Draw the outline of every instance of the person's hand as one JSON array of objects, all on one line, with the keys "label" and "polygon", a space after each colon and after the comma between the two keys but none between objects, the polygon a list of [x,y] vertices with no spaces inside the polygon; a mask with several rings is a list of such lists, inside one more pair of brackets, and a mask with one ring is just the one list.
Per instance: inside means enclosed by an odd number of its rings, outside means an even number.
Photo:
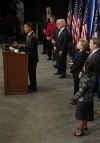
[{"label": "person's hand", "polygon": [[84,63],[83,70],[85,73],[86,71],[86,67]]},{"label": "person's hand", "polygon": [[53,43],[51,44],[54,44],[55,46],[56,42],[53,38],[51,42]]},{"label": "person's hand", "polygon": [[62,53],[64,52],[60,51],[59,52],[59,56],[62,56]]},{"label": "person's hand", "polygon": [[47,37],[47,40],[50,41],[51,39],[51,37]]},{"label": "person's hand", "polygon": [[56,47],[54,45],[54,52],[56,52]]},{"label": "person's hand", "polygon": [[21,44],[20,45],[19,43],[17,48],[19,49],[23,47]]},{"label": "person's hand", "polygon": [[80,72],[78,76],[79,78],[80,80],[82,76],[82,72]]},{"label": "person's hand", "polygon": [[16,41],[12,41],[14,42],[10,45],[16,48],[20,48],[20,46],[18,42]]},{"label": "person's hand", "polygon": [[46,30],[47,29],[43,29],[43,33],[45,34]]}]

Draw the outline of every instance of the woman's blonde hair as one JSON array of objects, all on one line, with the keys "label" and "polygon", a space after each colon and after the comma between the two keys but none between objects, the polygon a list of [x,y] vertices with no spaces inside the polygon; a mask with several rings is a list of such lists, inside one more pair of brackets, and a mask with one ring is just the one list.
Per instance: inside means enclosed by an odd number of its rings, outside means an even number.
[{"label": "woman's blonde hair", "polygon": [[82,51],[84,51],[88,49],[89,47],[89,45],[88,40],[81,39],[79,40],[81,47]]}]

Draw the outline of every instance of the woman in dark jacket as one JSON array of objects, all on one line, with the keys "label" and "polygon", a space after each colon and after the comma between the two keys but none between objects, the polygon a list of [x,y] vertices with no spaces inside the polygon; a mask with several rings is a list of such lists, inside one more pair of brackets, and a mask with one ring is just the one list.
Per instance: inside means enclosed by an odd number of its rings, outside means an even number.
[{"label": "woman in dark jacket", "polygon": [[[73,63],[71,68],[71,72],[73,76],[74,86],[74,96],[76,94],[79,89],[79,83],[80,79],[79,78],[79,74],[82,70],[84,64],[89,54],[88,50],[87,52],[89,46],[88,43],[88,41],[80,39],[76,47],[77,48],[77,52],[75,54],[72,59],[72,63]],[[75,104],[76,103],[72,100],[71,104]]]}]

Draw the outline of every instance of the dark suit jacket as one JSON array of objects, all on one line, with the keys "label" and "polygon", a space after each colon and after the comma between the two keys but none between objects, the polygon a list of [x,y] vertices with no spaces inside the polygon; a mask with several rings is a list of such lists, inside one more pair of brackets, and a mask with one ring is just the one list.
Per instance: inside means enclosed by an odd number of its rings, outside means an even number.
[{"label": "dark suit jacket", "polygon": [[67,53],[69,48],[69,43],[71,39],[70,40],[70,36],[66,28],[61,32],[60,36],[58,36],[56,43],[57,53],[59,51],[63,51],[63,53]]},{"label": "dark suit jacket", "polygon": [[56,28],[53,38],[56,42],[57,41],[59,30],[60,29]]},{"label": "dark suit jacket", "polygon": [[90,74],[93,73],[94,73],[98,76],[100,76],[100,50],[99,48],[96,52],[88,57],[85,64],[86,66],[86,72]]},{"label": "dark suit jacket", "polygon": [[80,73],[78,72],[82,71],[83,66],[89,54],[85,51],[82,52],[78,51],[77,51],[75,55],[74,55],[72,60],[73,62],[72,68],[71,69],[72,73]]},{"label": "dark suit jacket", "polygon": [[28,35],[28,39],[26,38],[25,50],[27,54],[28,52],[29,56],[29,60],[30,62],[34,62],[34,63],[38,62],[38,52],[37,43],[37,39],[34,32],[33,31],[29,37]]}]

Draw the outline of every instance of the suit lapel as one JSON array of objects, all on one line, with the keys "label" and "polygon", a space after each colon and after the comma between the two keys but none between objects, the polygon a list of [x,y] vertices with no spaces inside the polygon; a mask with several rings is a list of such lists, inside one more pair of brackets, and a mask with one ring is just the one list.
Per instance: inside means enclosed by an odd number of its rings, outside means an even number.
[{"label": "suit lapel", "polygon": [[64,28],[63,30],[58,37],[59,40],[62,36],[65,30]]},{"label": "suit lapel", "polygon": [[96,51],[97,52],[91,53],[88,57],[87,62],[89,63],[93,61],[94,59],[94,58],[99,51],[100,54],[100,49]]}]

